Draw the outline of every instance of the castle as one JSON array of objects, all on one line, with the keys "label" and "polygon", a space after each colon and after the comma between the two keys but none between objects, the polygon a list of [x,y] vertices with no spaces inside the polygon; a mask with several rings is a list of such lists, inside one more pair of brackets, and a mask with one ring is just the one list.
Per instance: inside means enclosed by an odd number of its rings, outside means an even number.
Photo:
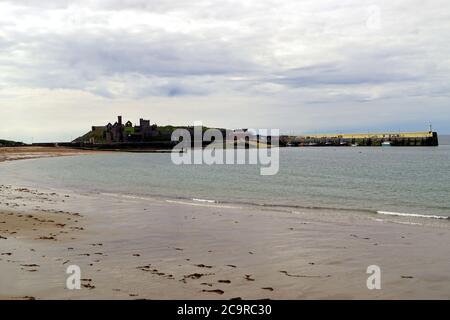
[{"label": "castle", "polygon": [[[122,116],[118,116],[117,121],[113,124],[109,123],[103,126],[92,126],[90,131],[71,142],[72,146],[77,143],[81,146],[94,145],[97,147],[110,147],[114,144],[114,148],[123,147],[138,146],[139,148],[146,147],[168,148],[173,146],[173,142],[171,138],[173,131],[177,129],[183,129],[188,130],[192,137],[194,136],[195,126],[174,126],[170,125],[164,126],[158,126],[155,124],[151,124],[149,120],[139,119],[139,125],[134,125],[130,120],[123,124]],[[214,128],[220,131],[225,139],[243,139],[247,134],[247,129],[243,129],[228,131],[225,129]],[[203,126],[202,131],[209,129]]]},{"label": "castle", "polygon": [[143,142],[151,140],[151,138],[160,135],[156,124],[151,125],[149,120],[140,119],[139,125],[133,125],[131,121],[127,121],[124,125],[122,121],[122,116],[118,116],[118,120],[113,124],[109,123],[105,126],[92,126],[92,130],[89,139],[89,143],[96,143],[103,142],[110,143],[133,142]]}]

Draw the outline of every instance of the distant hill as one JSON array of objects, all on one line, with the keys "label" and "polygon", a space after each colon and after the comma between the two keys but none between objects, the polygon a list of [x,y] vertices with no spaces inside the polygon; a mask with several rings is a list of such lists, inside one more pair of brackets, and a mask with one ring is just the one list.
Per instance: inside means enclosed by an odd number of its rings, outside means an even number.
[{"label": "distant hill", "polygon": [[1,140],[0,138],[0,147],[9,147],[20,146],[24,146],[25,144],[21,142],[10,141],[8,140]]}]

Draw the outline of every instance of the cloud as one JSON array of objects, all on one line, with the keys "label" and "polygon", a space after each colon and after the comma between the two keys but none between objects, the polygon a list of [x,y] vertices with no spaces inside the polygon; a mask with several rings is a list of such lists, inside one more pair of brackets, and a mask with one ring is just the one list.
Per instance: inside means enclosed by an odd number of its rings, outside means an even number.
[{"label": "cloud", "polygon": [[[390,109],[389,114],[399,119],[413,106],[426,102],[428,107],[414,113],[416,123],[425,122],[431,117],[450,120],[450,113],[441,108],[449,100],[450,60],[449,27],[450,9],[446,1],[366,1],[348,0],[337,2],[329,0],[279,1],[180,1],[109,0],[85,1],[50,0],[34,1],[0,1],[0,101],[21,91],[19,100],[30,106],[30,112],[42,116],[23,93],[28,90],[33,99],[50,104],[49,108],[58,108],[52,100],[41,98],[50,94],[68,99],[81,94],[85,103],[101,110],[95,115],[100,119],[108,103],[136,110],[145,102],[157,102],[161,109],[150,109],[156,117],[166,118],[164,108],[171,108],[171,114],[182,114],[181,108],[193,108],[195,103],[211,102],[208,119],[221,121],[222,126],[255,126],[267,123],[253,113],[268,117],[275,125],[288,129],[297,129],[295,119],[309,112],[318,126],[329,126],[321,118],[326,111],[327,115],[355,114],[363,110],[362,114],[374,114],[369,108]],[[228,100],[246,110],[247,118],[222,113]],[[76,112],[76,102],[63,104],[68,112]],[[0,109],[0,115],[12,120],[14,112]],[[368,122],[375,126],[385,120],[369,117]],[[99,106],[98,99],[106,101]],[[337,124],[329,120],[330,127]]]}]

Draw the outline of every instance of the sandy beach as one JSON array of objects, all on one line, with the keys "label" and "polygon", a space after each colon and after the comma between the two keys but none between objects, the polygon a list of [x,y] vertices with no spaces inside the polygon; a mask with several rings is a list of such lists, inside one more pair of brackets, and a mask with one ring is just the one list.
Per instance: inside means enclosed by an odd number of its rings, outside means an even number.
[{"label": "sandy beach", "polygon": [[68,156],[98,153],[100,151],[85,150],[79,149],[75,149],[63,147],[48,147],[26,146],[21,147],[6,147],[0,148],[0,162],[7,161],[30,159],[40,158],[55,157]]},{"label": "sandy beach", "polygon": [[[365,213],[289,209],[214,203],[156,197],[148,198],[111,194],[72,193],[64,190],[39,190],[22,186],[0,185],[0,299],[319,299],[450,299],[450,222],[430,219],[391,217]],[[76,265],[81,268],[82,290],[67,290],[66,285],[68,265]],[[377,265],[381,268],[382,290],[368,290],[366,269],[371,265]]]}]

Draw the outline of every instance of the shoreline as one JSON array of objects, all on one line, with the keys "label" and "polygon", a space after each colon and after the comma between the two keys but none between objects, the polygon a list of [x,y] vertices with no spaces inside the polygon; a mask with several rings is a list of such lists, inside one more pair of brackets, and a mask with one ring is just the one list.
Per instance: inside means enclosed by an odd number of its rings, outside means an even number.
[{"label": "shoreline", "polygon": [[[8,239],[0,239],[0,265],[3,271],[0,297],[11,299],[33,298],[40,299],[227,299],[235,298],[252,299],[448,299],[450,295],[450,278],[448,274],[450,250],[446,244],[450,241],[450,228],[444,223],[439,229],[433,226],[409,224],[362,215],[354,214],[336,216],[329,212],[302,211],[295,214],[263,208],[236,206],[157,198],[145,200],[101,195],[85,195],[2,186],[0,190],[0,223],[0,234]],[[50,229],[45,229],[49,239],[30,236],[29,229],[16,221],[29,215],[48,222]],[[82,271],[83,289],[71,291],[65,288],[66,268],[70,264],[79,265]],[[366,285],[366,268],[373,264],[380,265],[383,273],[382,290],[367,290]],[[52,228],[52,224],[62,224],[58,219],[76,217],[79,224]],[[71,231],[67,235],[57,231]],[[16,233],[6,234],[5,229]]]},{"label": "shoreline", "polygon": [[[208,202],[215,202],[221,204],[225,204],[251,206],[262,208],[268,208],[274,210],[280,209],[284,211],[307,210],[327,211],[350,212],[377,215],[381,217],[389,216],[401,218],[404,217],[408,219],[420,218],[433,220],[450,221],[450,215],[439,213],[422,214],[416,211],[404,211],[380,207],[376,208],[348,207],[342,206],[338,207],[326,206],[317,206],[305,204],[273,202],[249,201],[237,199],[224,199],[220,198],[204,199],[197,199],[193,197],[185,196],[169,195],[154,193],[156,194],[144,194],[140,195],[128,194],[122,194],[126,196],[147,198],[145,197],[166,197],[174,199],[192,200]],[[0,149],[0,163],[5,162],[21,160],[30,160],[42,158],[52,158],[68,156],[91,155],[118,153],[162,153],[158,151],[151,152],[143,151],[131,151],[119,150],[115,151],[109,150],[87,150],[64,147],[5,147]],[[69,190],[76,193],[83,191]]]},{"label": "shoreline", "polygon": [[109,151],[86,150],[64,147],[46,147],[24,146],[19,147],[0,147],[0,162],[21,160],[43,158],[54,157],[69,156],[78,155],[95,154],[108,152]]},{"label": "shoreline", "polygon": [[[67,190],[32,188],[21,185],[0,185],[0,284],[0,299],[305,299],[450,299],[449,261],[450,225],[447,221],[417,217],[403,217],[354,212],[341,212],[329,209],[286,208],[215,202],[205,199],[176,199],[162,196],[154,197],[137,197],[121,194],[82,193]],[[66,269],[70,265],[77,265],[81,268],[82,290],[69,290],[65,288],[67,276]],[[367,268],[370,264],[380,266],[382,273],[382,290],[367,290]]]}]

